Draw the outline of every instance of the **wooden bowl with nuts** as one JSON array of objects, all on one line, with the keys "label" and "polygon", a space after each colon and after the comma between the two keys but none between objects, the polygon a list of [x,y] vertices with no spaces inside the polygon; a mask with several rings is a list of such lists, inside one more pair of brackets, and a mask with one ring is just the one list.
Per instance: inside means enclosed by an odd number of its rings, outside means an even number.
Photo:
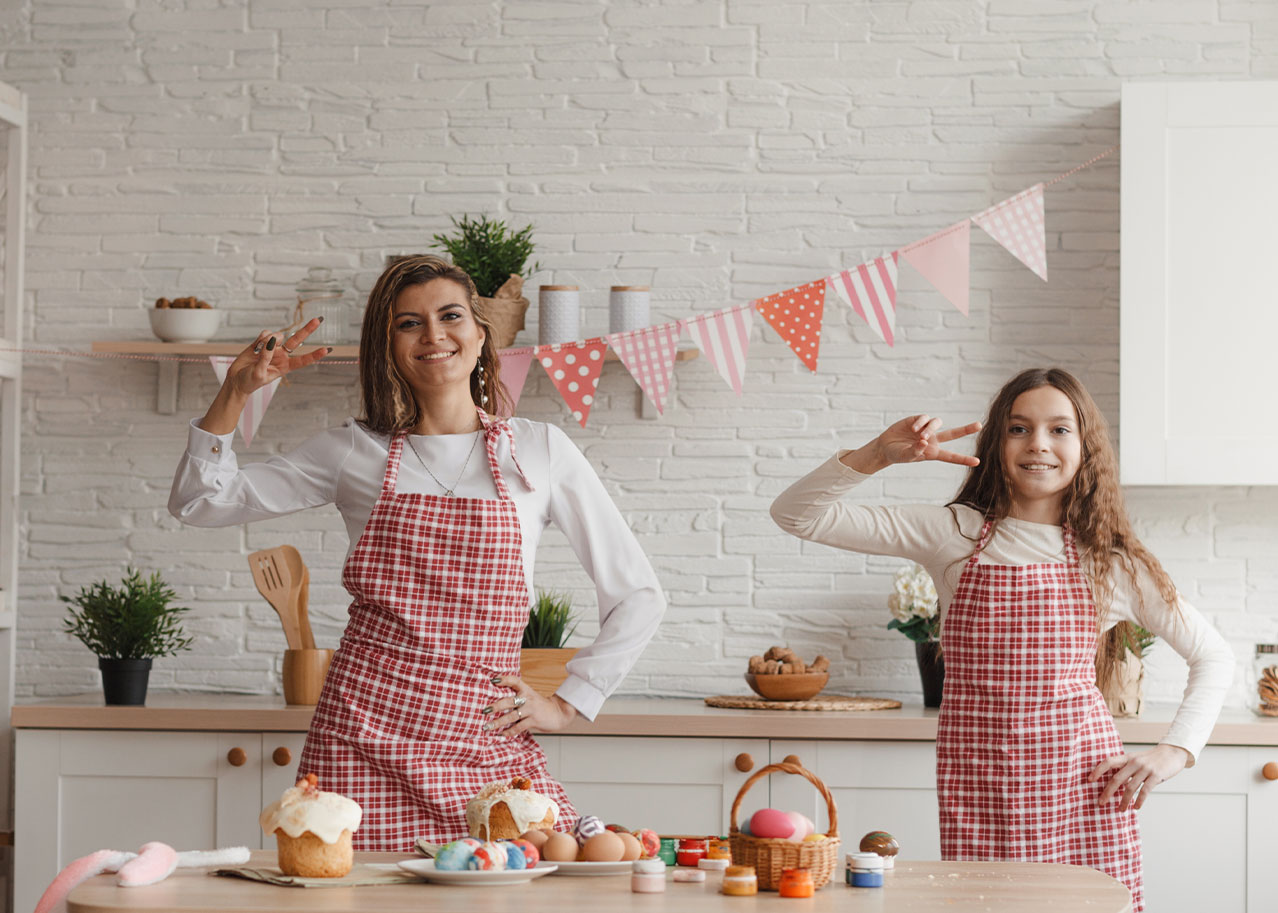
[{"label": "wooden bowl with nuts", "polygon": [[744,676],[747,683],[755,693],[768,700],[787,701],[800,701],[810,699],[818,694],[828,682],[829,659],[818,655],[810,664],[804,663],[789,647],[773,646],[762,656],[751,657],[748,671]]}]

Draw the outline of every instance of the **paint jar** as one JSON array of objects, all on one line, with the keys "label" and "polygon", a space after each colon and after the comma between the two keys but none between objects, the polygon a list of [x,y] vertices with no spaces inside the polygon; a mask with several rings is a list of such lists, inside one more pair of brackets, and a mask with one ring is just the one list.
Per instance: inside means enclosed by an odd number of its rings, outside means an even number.
[{"label": "paint jar", "polygon": [[795,898],[803,898],[812,897],[814,893],[814,885],[811,872],[805,869],[784,869],[779,882],[778,889],[780,897]]},{"label": "paint jar", "polygon": [[610,290],[609,305],[609,333],[617,333],[646,328],[651,325],[650,314],[650,291],[648,286],[612,286]]},{"label": "paint jar", "polygon": [[704,870],[688,868],[676,868],[671,876],[675,882],[686,883],[702,883],[706,881],[706,873]]},{"label": "paint jar", "polygon": [[708,871],[724,871],[730,866],[730,859],[722,858],[711,858],[707,856],[698,861],[697,868]]},{"label": "paint jar", "polygon": [[660,858],[637,859],[632,863],[631,890],[635,893],[658,893],[666,891],[665,864]]},{"label": "paint jar", "polygon": [[673,838],[663,838],[660,838],[658,856],[667,866],[673,866],[677,864],[676,851],[677,840]]},{"label": "paint jar", "polygon": [[845,858],[845,867],[847,883],[855,887],[882,887],[884,866],[882,857],[873,852],[858,852],[848,854]]},{"label": "paint jar", "polygon": [[722,837],[709,839],[706,858],[711,859],[719,859],[732,860],[730,841]]},{"label": "paint jar", "polygon": [[1256,713],[1265,716],[1278,716],[1278,644],[1256,644],[1252,667],[1252,682],[1257,699],[1254,705]]},{"label": "paint jar", "polygon": [[699,862],[707,855],[707,841],[703,838],[684,838],[679,840],[676,852],[676,861],[679,866],[697,867]]},{"label": "paint jar", "polygon": [[725,870],[721,890],[723,894],[734,896],[747,896],[757,894],[758,890],[757,876],[755,870],[752,866],[730,866]]},{"label": "paint jar", "polygon": [[579,327],[580,308],[578,287],[574,285],[541,285],[539,291],[538,334],[538,345],[545,345],[573,342],[581,339]]}]

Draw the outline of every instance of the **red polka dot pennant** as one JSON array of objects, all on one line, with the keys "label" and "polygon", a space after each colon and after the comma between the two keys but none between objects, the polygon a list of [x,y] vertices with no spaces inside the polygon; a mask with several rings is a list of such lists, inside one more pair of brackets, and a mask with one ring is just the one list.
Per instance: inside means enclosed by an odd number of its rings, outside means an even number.
[{"label": "red polka dot pennant", "polygon": [[536,356],[580,425],[585,427],[590,410],[594,402],[607,344],[603,339],[596,338],[584,341],[556,344],[537,347]]},{"label": "red polka dot pennant", "polygon": [[761,298],[754,302],[755,308],[781,336],[810,371],[816,372],[823,315],[826,282],[823,278],[818,280]]}]

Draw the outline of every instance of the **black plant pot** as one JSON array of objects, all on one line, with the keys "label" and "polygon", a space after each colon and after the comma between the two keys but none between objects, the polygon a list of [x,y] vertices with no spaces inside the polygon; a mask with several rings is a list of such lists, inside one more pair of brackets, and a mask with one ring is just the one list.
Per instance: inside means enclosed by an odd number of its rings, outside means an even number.
[{"label": "black plant pot", "polygon": [[923,689],[924,707],[937,708],[941,707],[945,669],[939,641],[915,642],[916,657]]},{"label": "black plant pot", "polygon": [[152,664],[152,658],[136,659],[110,659],[99,657],[99,667],[102,679],[106,705],[144,705],[146,696],[149,674]]}]

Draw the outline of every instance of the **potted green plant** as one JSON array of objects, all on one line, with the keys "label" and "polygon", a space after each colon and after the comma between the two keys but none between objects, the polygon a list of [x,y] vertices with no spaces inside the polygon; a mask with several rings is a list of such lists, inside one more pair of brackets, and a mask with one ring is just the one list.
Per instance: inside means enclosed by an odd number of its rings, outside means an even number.
[{"label": "potted green plant", "polygon": [[484,215],[474,218],[464,215],[460,219],[449,216],[456,231],[453,235],[435,234],[433,247],[446,250],[454,264],[467,272],[473,280],[493,330],[498,348],[506,348],[512,345],[518,331],[524,329],[524,317],[530,302],[522,293],[523,281],[541,268],[539,263],[527,264],[535,246],[531,238],[532,226],[528,225],[517,231],[510,230],[503,221],[490,219]]},{"label": "potted green plant", "polygon": [[65,619],[65,629],[98,655],[106,705],[144,705],[152,658],[172,655],[190,648],[192,638],[184,637],[179,616],[190,609],[172,605],[177,594],[165,584],[158,571],[145,580],[138,571],[130,567],[118,588],[103,580],[83,589],[74,597],[60,596],[61,600],[69,604],[69,617]]},{"label": "potted green plant", "polygon": [[1155,634],[1132,622],[1120,622],[1108,631],[1103,638],[1097,661],[1097,683],[1113,717],[1137,717],[1143,708],[1143,660],[1156,640]]},{"label": "potted green plant", "polygon": [[578,649],[565,647],[566,642],[576,628],[576,619],[571,596],[565,593],[543,591],[539,590],[530,611],[528,623],[523,634],[521,654],[521,678],[538,692],[547,696],[551,696],[567,676],[566,664],[576,653]]}]

